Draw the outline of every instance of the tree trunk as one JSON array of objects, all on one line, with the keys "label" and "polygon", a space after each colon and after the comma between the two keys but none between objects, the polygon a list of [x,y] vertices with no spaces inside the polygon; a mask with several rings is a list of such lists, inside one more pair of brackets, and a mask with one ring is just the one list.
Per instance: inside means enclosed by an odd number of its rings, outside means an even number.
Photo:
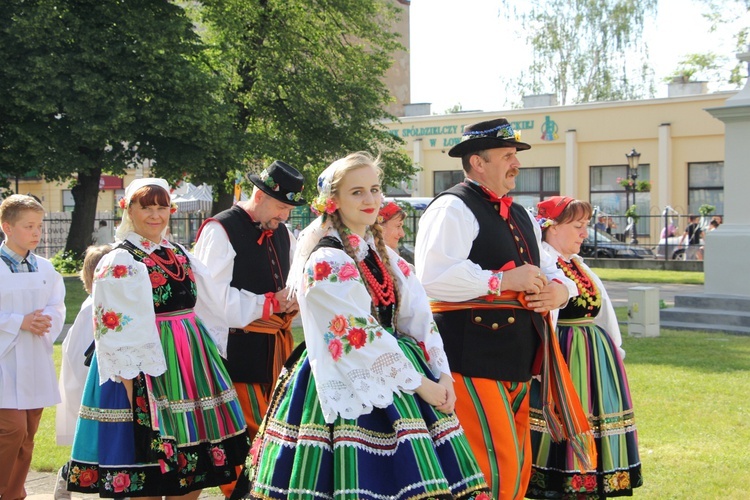
[{"label": "tree trunk", "polygon": [[215,200],[212,206],[212,217],[224,210],[231,208],[234,202],[234,193],[226,191],[225,183],[221,182],[213,185],[213,191],[215,194]]},{"label": "tree trunk", "polygon": [[65,250],[74,252],[78,257],[82,257],[87,247],[91,245],[99,191],[99,184],[101,176],[101,167],[96,167],[87,172],[79,172],[77,182],[71,191],[74,201],[74,209],[72,213],[70,231],[67,238]]}]

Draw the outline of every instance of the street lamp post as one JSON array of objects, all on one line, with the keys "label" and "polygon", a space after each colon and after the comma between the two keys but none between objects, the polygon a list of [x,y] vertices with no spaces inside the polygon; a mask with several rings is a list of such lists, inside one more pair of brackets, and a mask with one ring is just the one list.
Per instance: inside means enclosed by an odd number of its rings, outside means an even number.
[{"label": "street lamp post", "polygon": [[[628,185],[626,192],[626,209],[636,205],[636,184],[638,176],[638,171],[639,161],[641,154],[639,153],[633,148],[630,152],[625,155],[628,162],[628,176],[631,181]],[[631,244],[637,244],[636,220],[634,216],[631,228]],[[633,197],[633,201],[632,205],[629,205],[629,193],[632,192]]]}]

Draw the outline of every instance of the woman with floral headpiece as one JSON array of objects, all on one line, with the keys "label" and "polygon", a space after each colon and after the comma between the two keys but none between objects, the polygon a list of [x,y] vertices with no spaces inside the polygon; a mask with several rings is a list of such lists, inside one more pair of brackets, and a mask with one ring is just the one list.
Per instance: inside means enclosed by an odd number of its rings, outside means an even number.
[{"label": "woman with floral headpiece", "polygon": [[543,248],[557,259],[557,265],[577,286],[579,293],[565,307],[553,312],[556,317],[556,332],[574,384],[593,431],[597,450],[596,470],[583,470],[568,441],[554,442],[545,423],[540,393],[541,385],[537,379],[532,381],[530,401],[533,460],[532,473],[526,496],[530,498],[582,499],[632,495],[632,489],[642,485],[641,467],[632,401],[623,362],[625,353],[621,346],[621,335],[612,304],[600,280],[578,255],[582,241],[586,238],[592,211],[590,203],[568,197],[554,196],[538,204],[537,219],[543,230]]},{"label": "woman with floral headpiece", "polygon": [[197,499],[203,488],[229,483],[236,478],[236,469],[244,463],[249,447],[245,422],[235,391],[220,356],[226,346],[227,326],[214,312],[223,310],[205,291],[207,271],[179,245],[169,242],[165,236],[172,209],[168,184],[163,179],[148,178],[134,180],[126,189],[122,204],[123,216],[115,236],[115,248],[102,258],[94,271],[93,298],[95,350],[85,387],[68,470],[68,490],[108,497],[133,497]]},{"label": "woman with floral headpiece", "polygon": [[434,324],[425,292],[404,260],[385,245],[377,219],[382,200],[381,173],[377,160],[365,153],[354,153],[331,164],[318,178],[319,194],[312,207],[321,214],[300,236],[288,282],[299,303],[305,335],[304,350],[298,348],[299,358],[287,362],[288,371],[280,377],[266,417],[253,444],[252,496],[258,498],[339,498],[380,499],[475,498],[488,499],[486,484],[454,413],[455,393],[441,338]]}]

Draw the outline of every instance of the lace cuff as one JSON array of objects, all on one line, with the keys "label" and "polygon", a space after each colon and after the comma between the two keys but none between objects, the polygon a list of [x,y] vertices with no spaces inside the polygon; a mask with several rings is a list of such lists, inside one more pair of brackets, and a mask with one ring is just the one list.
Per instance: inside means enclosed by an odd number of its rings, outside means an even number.
[{"label": "lace cuff", "polygon": [[141,372],[151,376],[157,376],[163,374],[166,370],[166,362],[161,345],[157,343],[148,343],[133,347],[127,346],[110,350],[98,346],[97,352],[99,377],[100,385],[109,380],[116,381],[118,377],[125,379],[133,379]]},{"label": "lace cuff", "polygon": [[377,357],[369,369],[365,368],[352,370],[347,373],[347,381],[334,380],[324,381],[319,381],[317,385],[322,409],[327,423],[333,423],[338,415],[346,419],[353,419],[370,412],[374,406],[380,408],[388,407],[393,401],[394,394],[403,391],[411,392],[420,386],[422,376],[414,367],[408,359],[399,353],[387,353]]}]

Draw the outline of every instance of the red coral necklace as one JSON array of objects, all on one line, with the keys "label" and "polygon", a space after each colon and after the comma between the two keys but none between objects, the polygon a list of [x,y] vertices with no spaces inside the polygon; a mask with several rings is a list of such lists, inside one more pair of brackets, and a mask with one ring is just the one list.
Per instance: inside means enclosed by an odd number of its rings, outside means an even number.
[{"label": "red coral necklace", "polygon": [[362,275],[367,282],[372,293],[373,302],[375,306],[387,306],[395,303],[395,297],[393,280],[387,271],[382,261],[375,252],[372,252],[374,259],[380,270],[383,277],[383,282],[381,283],[377,280],[365,263],[364,260],[357,263],[359,269]]},{"label": "red coral necklace", "polygon": [[[169,248],[164,248],[167,255],[168,259],[163,259],[156,254],[156,252],[152,252],[149,257],[168,275],[176,281],[183,281],[186,275],[185,266],[179,264],[173,251]],[[171,265],[174,265],[177,270],[176,272],[172,272],[167,266]]]}]

